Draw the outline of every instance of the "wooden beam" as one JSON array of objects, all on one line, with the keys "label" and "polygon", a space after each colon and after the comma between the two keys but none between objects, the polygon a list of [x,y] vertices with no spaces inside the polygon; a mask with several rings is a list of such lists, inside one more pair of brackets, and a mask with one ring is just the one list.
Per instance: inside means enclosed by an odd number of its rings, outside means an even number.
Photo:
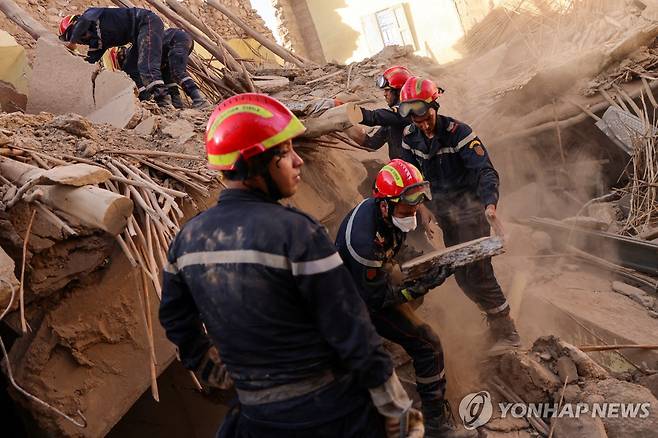
[{"label": "wooden beam", "polygon": [[303,138],[315,138],[332,132],[343,131],[362,121],[362,113],[359,106],[354,103],[347,103],[342,105],[329,109],[316,118],[308,118],[303,122],[307,129],[301,136]]},{"label": "wooden beam", "polygon": [[0,0],[0,10],[13,22],[24,30],[37,41],[41,37],[45,37],[53,39],[56,39],[55,35],[47,29],[39,22],[35,20],[32,16],[11,0]]}]

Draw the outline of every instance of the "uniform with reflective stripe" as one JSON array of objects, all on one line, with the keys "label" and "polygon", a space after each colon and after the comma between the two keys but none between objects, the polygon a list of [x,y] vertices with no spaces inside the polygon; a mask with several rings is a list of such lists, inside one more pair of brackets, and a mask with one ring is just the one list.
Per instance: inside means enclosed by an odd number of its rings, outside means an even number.
[{"label": "uniform with reflective stripe", "polygon": [[441,412],[446,382],[443,370],[443,352],[438,335],[414,313],[408,303],[402,304],[391,297],[405,295],[405,291],[391,284],[389,273],[383,266],[393,261],[405,240],[405,234],[391,224],[384,221],[375,199],[369,197],[347,214],[339,229],[336,242],[340,254],[351,273],[371,313],[371,317],[380,335],[402,346],[412,359],[417,378],[417,388],[422,401],[424,413],[431,418],[437,417]]},{"label": "uniform with reflective stripe", "polygon": [[429,141],[415,125],[406,127],[402,145],[402,159],[416,165],[430,183],[434,202],[439,207],[457,204],[465,194],[472,195],[481,205],[496,204],[498,200],[499,177],[482,142],[468,125],[446,116],[438,115],[434,137]]},{"label": "uniform with reflective stripe", "polygon": [[[219,204],[188,221],[169,247],[159,316],[168,338],[178,347],[183,365],[193,370],[212,340],[217,347],[236,388],[249,400],[260,399],[263,389],[316,387],[303,382],[325,382],[319,378],[329,372],[336,376],[322,390],[321,394],[337,399],[323,399],[324,395],[309,394],[305,406],[282,409],[284,423],[287,415],[301,415],[321,403],[330,408],[307,421],[328,421],[356,408],[369,400],[366,388],[382,385],[392,374],[392,363],[370,321],[364,304],[324,227],[303,213],[271,201],[256,191],[228,189],[221,192]],[[258,415],[267,416],[273,406],[258,408]],[[278,393],[272,400],[283,403]],[[204,333],[201,322],[207,327],[208,337]]]},{"label": "uniform with reflective stripe", "polygon": [[362,108],[363,121],[360,123],[366,126],[379,126],[380,128],[374,133],[367,136],[364,146],[372,150],[379,150],[384,144],[388,144],[389,159],[401,158],[402,152],[402,140],[404,128],[411,123],[410,119],[400,116],[396,108],[392,109],[383,109],[369,110]]},{"label": "uniform with reflective stripe", "polygon": [[384,223],[374,198],[368,198],[356,206],[345,218],[339,229],[336,240],[336,245],[341,257],[357,283],[361,294],[371,312],[379,310],[390,301],[392,296],[396,294],[397,289],[391,286],[388,273],[383,267],[384,263],[390,262],[392,258],[399,250],[405,239],[405,234],[392,225]]},{"label": "uniform with reflective stripe", "polygon": [[[430,183],[433,199],[426,204],[436,216],[443,233],[443,239],[446,246],[455,245],[489,235],[489,226],[484,215],[485,205],[497,204],[498,198],[499,177],[482,142],[468,125],[449,117],[438,115],[434,138],[430,140],[416,127],[412,125],[405,129],[403,148],[403,158],[418,167]],[[454,273],[457,282],[467,296],[489,315],[502,315],[509,312],[509,307],[495,276],[490,260],[485,260],[459,269]]]}]

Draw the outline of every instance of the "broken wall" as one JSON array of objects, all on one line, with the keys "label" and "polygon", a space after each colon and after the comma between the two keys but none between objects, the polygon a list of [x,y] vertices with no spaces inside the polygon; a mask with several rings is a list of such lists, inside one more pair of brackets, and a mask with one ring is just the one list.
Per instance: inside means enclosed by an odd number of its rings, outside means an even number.
[{"label": "broken wall", "polygon": [[306,0],[273,0],[276,16],[279,22],[279,30],[285,46],[300,55],[319,63],[325,63],[326,61],[313,19],[310,13]]}]

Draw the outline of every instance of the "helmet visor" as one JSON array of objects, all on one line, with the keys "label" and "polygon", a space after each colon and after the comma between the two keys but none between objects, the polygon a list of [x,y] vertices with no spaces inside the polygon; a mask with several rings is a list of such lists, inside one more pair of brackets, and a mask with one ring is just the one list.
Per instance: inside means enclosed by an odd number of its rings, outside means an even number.
[{"label": "helmet visor", "polygon": [[410,115],[409,114],[421,117],[425,115],[430,108],[430,104],[424,101],[420,100],[413,100],[399,103],[398,112],[402,117],[406,117]]},{"label": "helmet visor", "polygon": [[398,198],[398,202],[399,202],[411,205],[417,205],[427,200],[431,200],[432,198],[429,182],[425,181],[418,183],[414,184],[404,189]]},{"label": "helmet visor", "polygon": [[382,89],[389,87],[389,83],[387,79],[382,75],[381,75],[377,77],[376,82],[377,88],[378,86],[381,90]]}]

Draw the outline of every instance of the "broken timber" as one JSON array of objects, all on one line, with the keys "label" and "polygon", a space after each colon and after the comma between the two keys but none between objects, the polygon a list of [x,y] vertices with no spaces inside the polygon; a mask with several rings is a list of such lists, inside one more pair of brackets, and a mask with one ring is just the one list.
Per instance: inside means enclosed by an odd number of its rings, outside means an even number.
[{"label": "broken timber", "polygon": [[318,117],[305,119],[303,123],[307,129],[301,136],[303,138],[313,138],[328,134],[332,132],[343,131],[351,127],[362,120],[362,114],[359,106],[352,102],[329,109]]},{"label": "broken timber", "polygon": [[529,225],[547,232],[558,242],[564,242],[591,254],[595,254],[600,257],[611,262],[651,275],[658,275],[658,244],[652,243],[629,237],[617,235],[605,232],[581,229],[566,225],[558,221],[544,218],[532,217],[527,220]]},{"label": "broken timber", "polygon": [[[61,211],[79,219],[84,223],[116,235],[124,229],[133,210],[133,203],[129,198],[89,184],[107,181],[110,176],[108,171],[99,167],[82,164],[67,166],[60,166],[49,170],[45,170],[4,157],[0,157],[0,173],[19,188],[19,192],[24,187],[30,189],[34,188],[32,200],[37,199],[50,207]],[[40,185],[44,183],[57,183],[54,185]]]},{"label": "broken timber", "polygon": [[401,269],[405,282],[418,280],[424,277],[429,270],[435,266],[445,266],[452,269],[464,266],[477,261],[504,253],[503,240],[499,237],[493,237],[485,237],[467,242],[440,250],[434,251],[411,260],[402,265]]}]

